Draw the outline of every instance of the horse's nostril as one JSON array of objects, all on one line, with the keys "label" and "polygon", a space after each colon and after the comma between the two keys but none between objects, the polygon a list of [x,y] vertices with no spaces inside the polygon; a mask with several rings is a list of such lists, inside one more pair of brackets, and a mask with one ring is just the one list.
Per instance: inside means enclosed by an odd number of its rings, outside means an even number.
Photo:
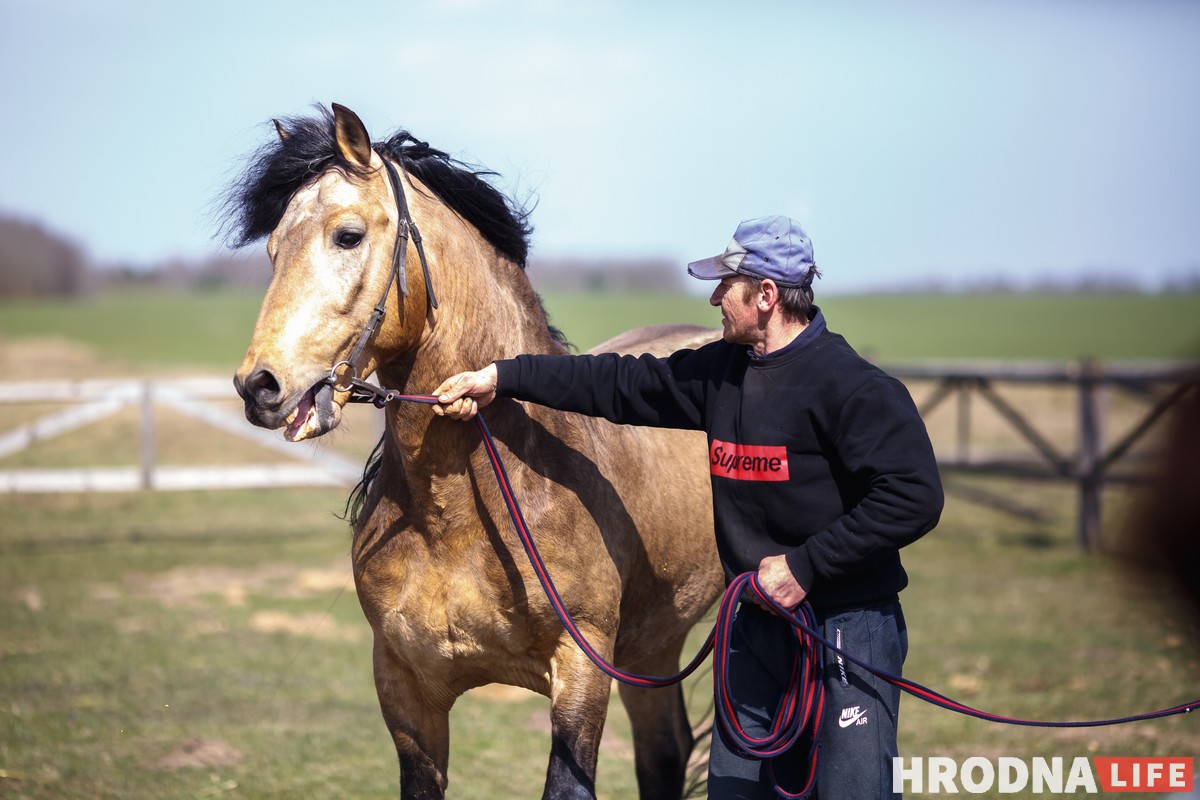
[{"label": "horse's nostril", "polygon": [[259,406],[266,407],[272,407],[278,405],[281,387],[273,373],[264,369],[260,369],[249,375],[244,384],[243,397],[247,398],[252,397]]}]

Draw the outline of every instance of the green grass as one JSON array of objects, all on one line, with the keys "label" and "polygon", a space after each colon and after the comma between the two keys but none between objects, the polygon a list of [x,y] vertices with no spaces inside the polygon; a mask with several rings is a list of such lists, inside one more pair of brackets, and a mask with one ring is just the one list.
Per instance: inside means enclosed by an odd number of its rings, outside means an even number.
[{"label": "green grass", "polygon": [[192,368],[204,367],[232,374],[247,347],[262,298],[262,290],[252,289],[194,293],[144,289],[129,289],[80,299],[8,300],[0,302],[0,337],[16,339],[55,338],[88,344],[100,357],[119,362],[165,366],[185,364]]},{"label": "green grass", "polygon": [[[837,296],[819,299],[830,328],[845,336],[861,352],[881,361],[952,359],[1071,360],[1089,357],[1112,360],[1200,358],[1200,294],[1130,295],[995,295],[887,295]],[[546,295],[545,300],[549,315],[583,350],[628,328],[652,322],[686,322],[720,328],[720,314],[702,297],[659,295]]]},{"label": "green grass", "polygon": [[1186,294],[1043,294],[856,296],[833,297],[822,303],[832,328],[844,334],[860,351],[884,360],[953,359],[991,359],[1074,360],[1087,357],[1109,360],[1200,358],[1200,294]]},{"label": "green grass", "polygon": [[[344,561],[348,540],[337,521],[315,509],[333,504],[337,495],[308,491],[264,497],[236,492],[194,497],[145,496],[128,505],[99,498],[91,510],[124,522],[106,530],[84,519],[37,513],[40,497],[16,501],[38,521],[5,538],[0,574],[6,623],[0,655],[0,764],[9,777],[0,782],[0,796],[40,798],[216,797],[221,789],[238,785],[237,797],[387,797],[389,744],[365,723],[377,716],[369,669],[369,642]],[[162,759],[196,739],[224,743],[241,757],[240,765],[170,768]],[[350,772],[329,757],[342,752],[376,760],[382,769]],[[303,573],[334,575],[316,589],[305,589]],[[276,630],[261,623],[270,619],[298,620],[297,629]],[[241,513],[266,500],[273,513]]]},{"label": "green grass", "polygon": [[[1104,359],[1171,359],[1200,357],[1200,294],[968,295],[897,295],[837,296],[820,299],[831,328],[846,336],[859,350],[881,361],[952,358],[1073,360],[1086,356]],[[229,372],[240,362],[251,333],[263,293],[249,288],[199,293],[133,290],[98,295],[81,301],[0,301],[0,340],[54,337],[88,343],[101,357],[128,363],[164,366],[187,364]],[[551,319],[582,350],[630,328],[653,323],[686,322],[719,328],[719,314],[704,297],[658,294],[545,294],[544,301]]]},{"label": "green grass", "polygon": [[[394,798],[396,764],[375,700],[370,674],[370,635],[350,583],[346,527],[333,516],[344,496],[337,490],[6,497],[0,545],[0,796],[18,798]],[[1136,580],[1110,557],[1081,555],[1074,545],[1068,491],[1024,485],[1021,497],[1046,511],[1048,522],[1028,523],[968,504],[952,495],[941,527],[905,552],[912,583],[904,598],[912,645],[906,675],[989,712],[1044,719],[1102,718],[1159,708],[1200,697],[1200,665],[1194,628],[1178,616],[1161,585]],[[1103,729],[1059,730],[1002,727],[903,700],[901,745],[908,756],[1194,755],[1200,743],[1200,730],[1191,716]],[[496,699],[464,697],[453,711],[450,798],[536,797],[540,789],[548,748],[545,699],[530,695]],[[614,697],[600,771],[601,798],[635,797],[627,720]],[[196,740],[221,744],[237,761],[170,768],[165,759]],[[708,707],[707,677],[699,677],[690,691],[694,714]]]}]

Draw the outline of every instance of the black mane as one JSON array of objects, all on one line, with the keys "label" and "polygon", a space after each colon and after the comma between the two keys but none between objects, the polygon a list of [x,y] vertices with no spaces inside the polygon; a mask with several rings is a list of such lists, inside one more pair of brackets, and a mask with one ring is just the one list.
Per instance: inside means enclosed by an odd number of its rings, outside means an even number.
[{"label": "black mane", "polygon": [[[288,133],[286,140],[278,138],[256,151],[244,173],[230,186],[223,205],[226,242],[235,247],[245,246],[268,236],[280,221],[293,193],[332,167],[350,174],[361,174],[361,169],[342,158],[336,143],[334,119],[330,111],[321,106],[317,117],[286,117],[282,128]],[[504,195],[486,180],[497,173],[473,168],[415,138],[408,131],[399,131],[385,141],[372,145],[380,155],[389,156],[428,187],[434,195],[475,227],[500,253],[525,268],[530,234],[529,211]]]},{"label": "black mane", "polygon": [[[232,247],[243,247],[268,236],[277,227],[294,193],[330,169],[338,169],[348,174],[363,174],[363,170],[342,157],[337,146],[333,113],[321,106],[317,117],[288,117],[281,123],[287,139],[276,137],[253,155],[245,171],[229,187],[222,207],[225,239]],[[378,154],[394,159],[402,169],[418,178],[436,197],[474,226],[499,253],[525,268],[531,231],[529,210],[509,199],[486,180],[497,173],[468,166],[401,130],[385,141],[372,144]],[[381,437],[365,466],[363,476],[347,500],[346,513],[355,526],[365,504],[368,489],[379,472],[384,441]],[[565,351],[571,346],[558,328],[547,325],[552,339]]]}]

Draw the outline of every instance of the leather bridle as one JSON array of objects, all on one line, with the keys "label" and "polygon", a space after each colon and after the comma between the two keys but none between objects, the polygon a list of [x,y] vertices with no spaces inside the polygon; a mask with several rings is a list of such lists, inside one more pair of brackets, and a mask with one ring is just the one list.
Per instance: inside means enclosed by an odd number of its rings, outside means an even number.
[{"label": "leather bridle", "polygon": [[[406,272],[407,248],[410,234],[421,264],[429,303],[434,310],[438,307],[419,230],[411,216],[398,170],[385,156],[383,161],[395,199],[397,210],[397,231],[389,276],[381,296],[348,356],[334,364],[325,380],[336,392],[351,392],[350,402],[389,402],[391,393],[359,379],[357,363],[366,347],[385,319],[387,302],[393,283],[398,283],[402,294],[408,295]],[[349,376],[344,383],[338,373],[347,367]]]}]

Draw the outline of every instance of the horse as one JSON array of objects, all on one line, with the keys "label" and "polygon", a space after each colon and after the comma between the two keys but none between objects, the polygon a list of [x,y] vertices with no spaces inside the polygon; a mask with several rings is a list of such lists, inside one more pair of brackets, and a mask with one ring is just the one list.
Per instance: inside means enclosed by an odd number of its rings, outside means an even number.
[{"label": "horse", "polygon": [[[285,117],[228,190],[225,209],[230,241],[241,247],[264,238],[274,271],[235,383],[249,421],[300,442],[336,428],[353,381],[373,375],[380,385],[399,392],[428,392],[449,375],[519,353],[567,353],[566,339],[550,322],[524,270],[531,230],[526,211],[489,183],[493,173],[466,165],[403,131],[374,144],[359,116],[335,103],[311,117]],[[450,708],[465,691],[490,683],[515,684],[550,698],[552,739],[543,798],[594,798],[597,757],[612,682],[568,637],[527,562],[474,427],[436,416],[425,405],[394,403],[386,405],[384,432],[351,499],[352,567],[359,603],[372,630],[374,679],[382,714],[398,755],[401,798],[443,798],[448,779]],[[628,427],[502,399],[486,409],[487,421],[547,567],[579,629],[605,659],[638,674],[667,675],[677,669],[685,636],[722,591],[724,581],[715,547],[703,433]],[[640,797],[680,798],[694,739],[680,690],[622,686],[618,689],[631,721]],[[714,338],[694,326],[660,326],[624,333],[607,345],[616,351],[665,353]]]}]

